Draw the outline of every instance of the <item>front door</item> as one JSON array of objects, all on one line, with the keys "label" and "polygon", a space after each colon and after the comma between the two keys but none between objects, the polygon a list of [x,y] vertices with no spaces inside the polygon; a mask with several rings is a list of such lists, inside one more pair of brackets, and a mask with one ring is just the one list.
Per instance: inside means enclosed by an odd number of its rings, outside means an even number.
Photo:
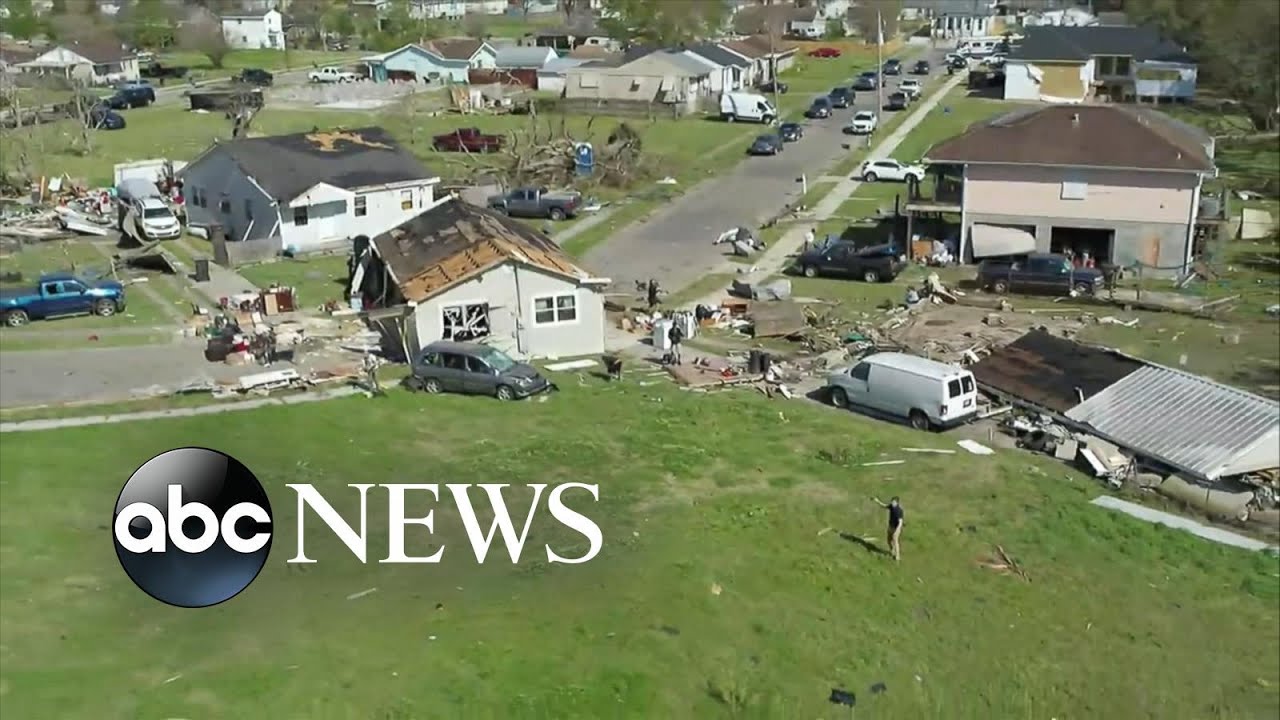
[{"label": "front door", "polygon": [[77,283],[69,281],[44,283],[43,292],[46,299],[47,315],[53,316],[73,314],[87,311],[88,307],[82,287]]},{"label": "front door", "polygon": [[864,362],[856,365],[849,370],[850,381],[846,385],[848,399],[851,404],[866,407],[871,407],[869,393],[869,377],[871,366]]},{"label": "front door", "polygon": [[444,390],[451,392],[465,392],[465,376],[467,372],[466,356],[454,353],[441,353],[441,367],[437,372]]}]

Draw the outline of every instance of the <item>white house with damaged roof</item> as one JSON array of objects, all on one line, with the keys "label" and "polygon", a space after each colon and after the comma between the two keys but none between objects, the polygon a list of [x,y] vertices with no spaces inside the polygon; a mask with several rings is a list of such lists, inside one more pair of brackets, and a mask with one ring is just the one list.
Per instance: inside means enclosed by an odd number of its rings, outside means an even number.
[{"label": "white house with damaged roof", "polygon": [[186,188],[188,223],[196,227],[221,226],[230,242],[268,242],[277,252],[289,249],[303,251],[333,246],[359,235],[377,235],[444,201],[435,190],[440,180],[380,127],[369,127],[243,139],[217,143],[189,164],[180,174]]},{"label": "white house with damaged roof", "polygon": [[1094,25],[1090,26],[1039,26],[1027,28],[1023,39],[1014,48],[1005,62],[1004,99],[1025,100],[1066,103],[1078,103],[1105,98],[1112,101],[1141,100],[1189,100],[1195,96],[1198,71],[1196,61],[1177,44],[1162,37],[1157,30],[1147,27]]},{"label": "white house with damaged roof", "polygon": [[604,290],[611,281],[592,275],[545,235],[523,223],[457,199],[451,199],[378,235],[355,238],[353,250],[357,259],[350,281],[351,296],[361,298],[364,308],[403,308],[407,344],[413,354],[437,339],[486,343],[519,358],[544,358],[592,355],[604,352],[606,320]]}]

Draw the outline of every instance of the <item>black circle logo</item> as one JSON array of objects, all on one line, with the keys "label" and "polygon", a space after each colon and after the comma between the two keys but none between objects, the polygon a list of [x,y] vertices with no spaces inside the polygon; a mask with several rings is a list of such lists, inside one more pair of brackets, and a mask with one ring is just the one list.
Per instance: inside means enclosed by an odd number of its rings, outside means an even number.
[{"label": "black circle logo", "polygon": [[188,447],[162,452],[138,468],[125,483],[113,511],[113,541],[121,566],[136,586],[157,600],[176,607],[199,608],[213,606],[235,597],[252,583],[266,563],[271,547],[272,515],[269,500],[260,482],[248,468],[227,454],[206,448]]}]

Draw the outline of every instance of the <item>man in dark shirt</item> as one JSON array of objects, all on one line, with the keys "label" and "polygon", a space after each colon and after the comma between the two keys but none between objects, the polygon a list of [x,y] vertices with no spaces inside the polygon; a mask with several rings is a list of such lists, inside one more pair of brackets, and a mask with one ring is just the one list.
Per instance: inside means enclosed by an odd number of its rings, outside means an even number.
[{"label": "man in dark shirt", "polygon": [[904,521],[904,512],[898,497],[894,496],[887,505],[877,498],[873,498],[874,502],[888,510],[888,521],[887,538],[891,553],[895,561],[900,561],[900,536]]}]

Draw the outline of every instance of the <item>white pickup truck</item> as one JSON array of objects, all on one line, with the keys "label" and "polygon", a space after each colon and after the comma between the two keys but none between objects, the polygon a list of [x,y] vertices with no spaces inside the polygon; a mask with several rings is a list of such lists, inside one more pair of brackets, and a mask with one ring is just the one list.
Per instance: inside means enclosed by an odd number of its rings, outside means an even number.
[{"label": "white pickup truck", "polygon": [[330,83],[353,82],[360,79],[356,73],[348,71],[335,67],[325,67],[310,72],[308,76],[309,82],[314,83]]}]

